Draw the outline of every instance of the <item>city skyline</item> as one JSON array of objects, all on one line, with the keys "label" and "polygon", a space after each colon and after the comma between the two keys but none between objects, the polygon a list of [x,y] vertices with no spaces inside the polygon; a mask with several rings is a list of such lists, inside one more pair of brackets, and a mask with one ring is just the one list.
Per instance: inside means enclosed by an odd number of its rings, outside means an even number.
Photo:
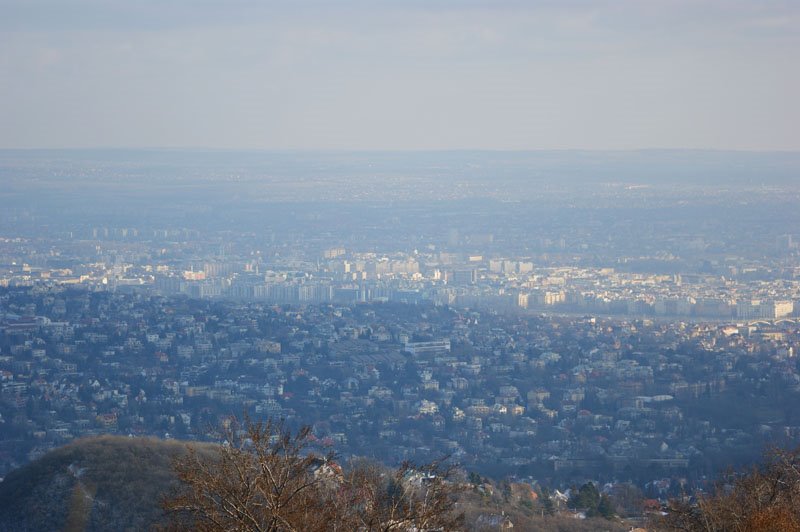
[{"label": "city skyline", "polygon": [[[800,136],[799,3],[788,0],[338,0],[202,0],[0,0],[0,440],[0,529],[232,529],[192,502],[193,494],[260,529],[299,528],[280,515],[285,509],[303,530],[583,530],[702,529],[708,522],[705,509],[736,510],[729,522],[800,528],[800,475]],[[740,512],[744,494],[758,491],[777,503]]]}]

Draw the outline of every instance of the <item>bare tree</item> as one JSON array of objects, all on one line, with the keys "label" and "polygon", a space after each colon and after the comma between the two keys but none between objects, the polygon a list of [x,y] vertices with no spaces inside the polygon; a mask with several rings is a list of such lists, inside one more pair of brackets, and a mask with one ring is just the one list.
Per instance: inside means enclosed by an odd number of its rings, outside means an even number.
[{"label": "bare tree", "polygon": [[313,474],[313,466],[320,460],[314,453],[304,453],[308,441],[309,429],[305,428],[293,435],[281,425],[273,422],[255,423],[246,421],[243,436],[238,433],[236,424],[226,430],[227,441],[214,451],[200,450],[190,446],[186,456],[176,459],[174,467],[183,488],[179,494],[164,503],[165,508],[172,516],[173,528],[206,531],[229,530],[269,532],[326,530],[325,524],[329,519],[330,507],[327,503],[321,479]]},{"label": "bare tree", "polygon": [[800,531],[800,448],[791,451],[776,449],[766,454],[764,463],[745,474],[730,472],[723,476],[713,494],[697,496],[694,501],[686,497],[671,502],[666,517],[656,524],[661,528],[670,530],[701,531]]},{"label": "bare tree", "polygon": [[175,470],[183,488],[163,503],[172,518],[170,528],[178,530],[279,532],[302,531],[417,531],[458,530],[462,528],[460,517],[454,513],[454,488],[448,477],[450,472],[437,463],[416,468],[406,463],[394,472],[372,463],[358,462],[345,474],[333,460],[332,454],[323,457],[308,451],[310,431],[307,426],[293,435],[282,424],[273,422],[255,423],[245,420],[243,431],[235,424],[226,430],[227,442],[213,449],[190,447],[186,455],[175,460]]},{"label": "bare tree", "polygon": [[419,531],[463,530],[463,515],[455,512],[457,489],[451,481],[453,469],[444,467],[442,461],[416,467],[408,461],[395,470],[390,470],[378,464],[363,461],[354,465],[345,476],[340,504],[342,521],[349,530],[383,532],[412,530]]}]

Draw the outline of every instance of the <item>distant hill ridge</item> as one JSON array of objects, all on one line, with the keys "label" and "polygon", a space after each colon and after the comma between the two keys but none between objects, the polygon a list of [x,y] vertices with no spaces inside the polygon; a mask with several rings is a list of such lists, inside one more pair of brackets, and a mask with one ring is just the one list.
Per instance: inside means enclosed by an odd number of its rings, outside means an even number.
[{"label": "distant hill ridge", "polygon": [[52,451],[41,458],[10,473],[0,485],[0,529],[5,531],[80,530],[143,530],[166,521],[159,502],[177,483],[171,465],[173,457],[186,450],[185,442],[160,440],[149,438],[128,438],[116,436],[102,436],[77,441]]}]

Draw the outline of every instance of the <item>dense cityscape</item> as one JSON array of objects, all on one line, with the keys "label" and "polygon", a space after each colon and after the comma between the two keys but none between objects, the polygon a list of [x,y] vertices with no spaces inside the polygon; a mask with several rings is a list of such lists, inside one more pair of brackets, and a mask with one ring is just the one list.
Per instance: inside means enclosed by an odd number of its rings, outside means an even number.
[{"label": "dense cityscape", "polygon": [[[344,456],[371,456],[387,463],[449,456],[468,471],[559,489],[590,479],[606,486],[632,482],[650,497],[661,500],[707,484],[725,466],[752,461],[767,446],[800,440],[800,414],[794,409],[800,390],[796,353],[800,345],[800,249],[792,232],[798,211],[779,208],[797,193],[776,178],[770,186],[744,184],[706,195],[602,183],[581,194],[583,178],[576,178],[568,203],[559,189],[521,188],[522,203],[443,196],[421,218],[415,202],[381,203],[379,191],[362,199],[364,204],[247,200],[240,211],[217,205],[219,188],[202,189],[191,204],[180,204],[153,179],[143,190],[154,195],[141,205],[154,214],[141,224],[108,193],[126,176],[119,162],[120,181],[95,178],[86,197],[67,194],[60,209],[45,209],[55,181],[42,180],[41,198],[6,211],[0,245],[0,368],[2,372],[0,443],[4,473],[76,438],[106,433],[215,442],[230,416],[270,417],[312,427],[314,440]],[[25,175],[16,154],[7,155],[6,175]],[[189,209],[207,212],[191,225],[174,225]],[[660,219],[657,209],[684,209],[685,218]],[[120,208],[101,225],[93,222],[93,212]],[[537,216],[524,216],[543,194],[550,195]],[[733,198],[748,198],[738,209],[719,206]],[[512,173],[493,190],[516,186]],[[743,215],[750,211],[764,219],[757,227]],[[287,194],[305,190],[301,178]],[[433,179],[419,169],[421,186]],[[35,168],[53,163],[32,157]],[[644,206],[626,208],[633,197]]]},{"label": "dense cityscape", "polygon": [[3,292],[2,423],[5,463],[13,467],[73,438],[105,432],[214,440],[223,419],[232,414],[271,416],[313,425],[314,436],[343,453],[369,454],[386,461],[450,454],[466,467],[495,476],[524,476],[557,484],[595,475],[677,488],[686,482],[701,482],[722,465],[746,459],[767,442],[794,441],[800,434],[800,416],[791,406],[800,392],[800,377],[794,355],[800,338],[796,321],[701,324],[634,319],[579,318],[507,315],[424,304],[368,303],[351,306],[313,305],[298,307],[79,290],[62,286],[8,289]]},{"label": "dense cityscape", "polygon": [[0,9],[0,531],[408,532],[800,532],[800,68],[800,1],[638,0],[238,1],[7,0]]}]

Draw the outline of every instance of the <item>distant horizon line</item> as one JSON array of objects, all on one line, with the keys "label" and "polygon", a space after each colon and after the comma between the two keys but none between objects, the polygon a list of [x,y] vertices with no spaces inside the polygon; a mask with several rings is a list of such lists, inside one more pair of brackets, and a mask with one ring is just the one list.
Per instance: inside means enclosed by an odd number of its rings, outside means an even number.
[{"label": "distant horizon line", "polygon": [[151,146],[129,147],[97,146],[99,147],[0,147],[0,152],[48,152],[111,151],[212,152],[292,153],[421,153],[553,153],[557,152],[576,153],[622,153],[667,152],[724,153],[759,154],[800,154],[800,149],[745,149],[711,148],[619,148],[614,149],[592,148],[542,148],[520,149],[464,148],[436,148],[424,149],[420,148],[382,149],[368,148],[364,149],[352,148],[259,148],[245,147],[241,148],[221,147]]}]

